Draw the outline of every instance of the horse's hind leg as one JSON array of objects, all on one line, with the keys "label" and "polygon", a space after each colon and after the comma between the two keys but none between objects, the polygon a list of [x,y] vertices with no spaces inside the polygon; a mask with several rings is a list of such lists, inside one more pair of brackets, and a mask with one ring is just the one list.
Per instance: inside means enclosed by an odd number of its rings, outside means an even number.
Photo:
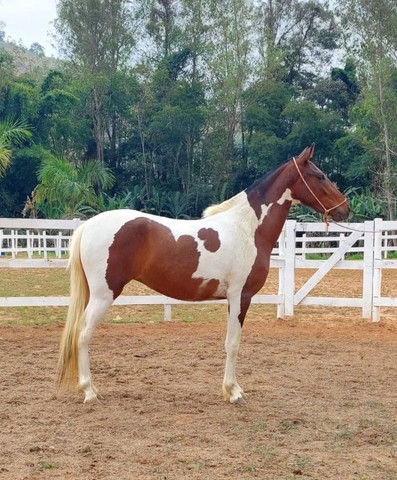
[{"label": "horse's hind leg", "polygon": [[249,304],[249,300],[244,302],[240,300],[240,295],[233,295],[229,300],[229,306],[227,332],[225,344],[226,356],[226,361],[223,385],[224,400],[243,405],[246,404],[246,397],[244,392],[237,382],[236,373],[236,366],[241,336],[242,324]]},{"label": "horse's hind leg", "polygon": [[78,346],[79,387],[85,394],[84,403],[91,402],[97,399],[97,391],[92,382],[90,369],[89,350],[88,345],[96,326],[106,313],[113,300],[112,298],[99,298],[92,294],[90,300],[86,308],[84,318],[79,335]]}]

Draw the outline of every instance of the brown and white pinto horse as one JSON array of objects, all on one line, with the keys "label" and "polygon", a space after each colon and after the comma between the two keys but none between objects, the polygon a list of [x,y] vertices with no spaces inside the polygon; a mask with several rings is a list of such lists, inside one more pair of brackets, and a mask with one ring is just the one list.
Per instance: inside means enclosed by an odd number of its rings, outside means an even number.
[{"label": "brown and white pinto horse", "polygon": [[89,363],[88,344],[95,327],[112,303],[122,292],[124,286],[134,278],[162,294],[182,300],[199,301],[211,299],[228,299],[228,321],[226,341],[226,363],[223,384],[224,398],[232,403],[245,403],[245,395],[236,378],[236,363],[243,323],[252,298],[262,287],[268,275],[270,254],[278,238],[293,202],[300,202],[327,216],[329,212],[335,221],[341,221],[348,217],[349,209],[346,199],[326,176],[310,161],[314,149],[313,145],[301,153],[232,198],[219,205],[208,208],[200,220],[182,220],[165,218],[127,209],[104,212],[92,218],[78,228],[73,236],[69,265],[71,272],[71,299],[67,319],[62,338],[58,368],[60,383],[66,385],[74,383],[78,374],[78,385],[85,395],[84,402],[96,400],[97,392],[92,382]]}]

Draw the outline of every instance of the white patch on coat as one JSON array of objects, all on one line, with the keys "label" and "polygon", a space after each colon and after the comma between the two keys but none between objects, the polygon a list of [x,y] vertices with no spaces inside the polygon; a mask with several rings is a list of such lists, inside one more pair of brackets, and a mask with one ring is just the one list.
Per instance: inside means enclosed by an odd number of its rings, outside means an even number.
[{"label": "white patch on coat", "polygon": [[294,198],[292,197],[292,193],[290,189],[288,187],[283,194],[277,202],[277,203],[281,205],[286,201],[294,201]]},{"label": "white patch on coat", "polygon": [[[194,238],[197,243],[200,254],[197,270],[193,274],[193,278],[202,278],[206,280],[215,279],[219,280],[220,284],[216,296],[227,296],[230,284],[237,289],[242,288],[256,258],[256,250],[254,242],[255,231],[258,226],[258,220],[253,209],[249,204],[246,193],[239,194],[239,202],[231,208],[198,221],[199,225]],[[220,243],[219,249],[214,252],[208,251],[204,245],[204,241],[198,238],[197,233],[202,228],[212,228],[217,232]]]}]

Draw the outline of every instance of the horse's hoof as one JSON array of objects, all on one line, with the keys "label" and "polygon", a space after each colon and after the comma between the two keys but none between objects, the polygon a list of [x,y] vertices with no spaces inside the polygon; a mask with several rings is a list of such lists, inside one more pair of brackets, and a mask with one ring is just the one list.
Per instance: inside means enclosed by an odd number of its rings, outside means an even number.
[{"label": "horse's hoof", "polygon": [[235,405],[239,405],[241,407],[245,407],[243,406],[247,405],[247,400],[245,398],[245,394],[244,396],[236,398],[235,400],[230,399],[230,403],[234,404]]},{"label": "horse's hoof", "polygon": [[94,392],[90,392],[85,394],[84,403],[85,404],[100,403],[97,396]]}]

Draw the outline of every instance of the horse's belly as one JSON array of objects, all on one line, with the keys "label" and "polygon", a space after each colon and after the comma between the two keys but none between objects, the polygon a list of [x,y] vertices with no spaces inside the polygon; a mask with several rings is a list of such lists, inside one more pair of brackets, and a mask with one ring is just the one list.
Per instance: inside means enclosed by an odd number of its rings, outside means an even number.
[{"label": "horse's belly", "polygon": [[150,272],[137,280],[143,283],[152,289],[159,293],[176,299],[188,301],[197,301],[221,299],[226,298],[226,287],[224,283],[218,279],[188,278],[186,276],[180,277],[177,272],[170,272],[165,275],[154,275]]}]

